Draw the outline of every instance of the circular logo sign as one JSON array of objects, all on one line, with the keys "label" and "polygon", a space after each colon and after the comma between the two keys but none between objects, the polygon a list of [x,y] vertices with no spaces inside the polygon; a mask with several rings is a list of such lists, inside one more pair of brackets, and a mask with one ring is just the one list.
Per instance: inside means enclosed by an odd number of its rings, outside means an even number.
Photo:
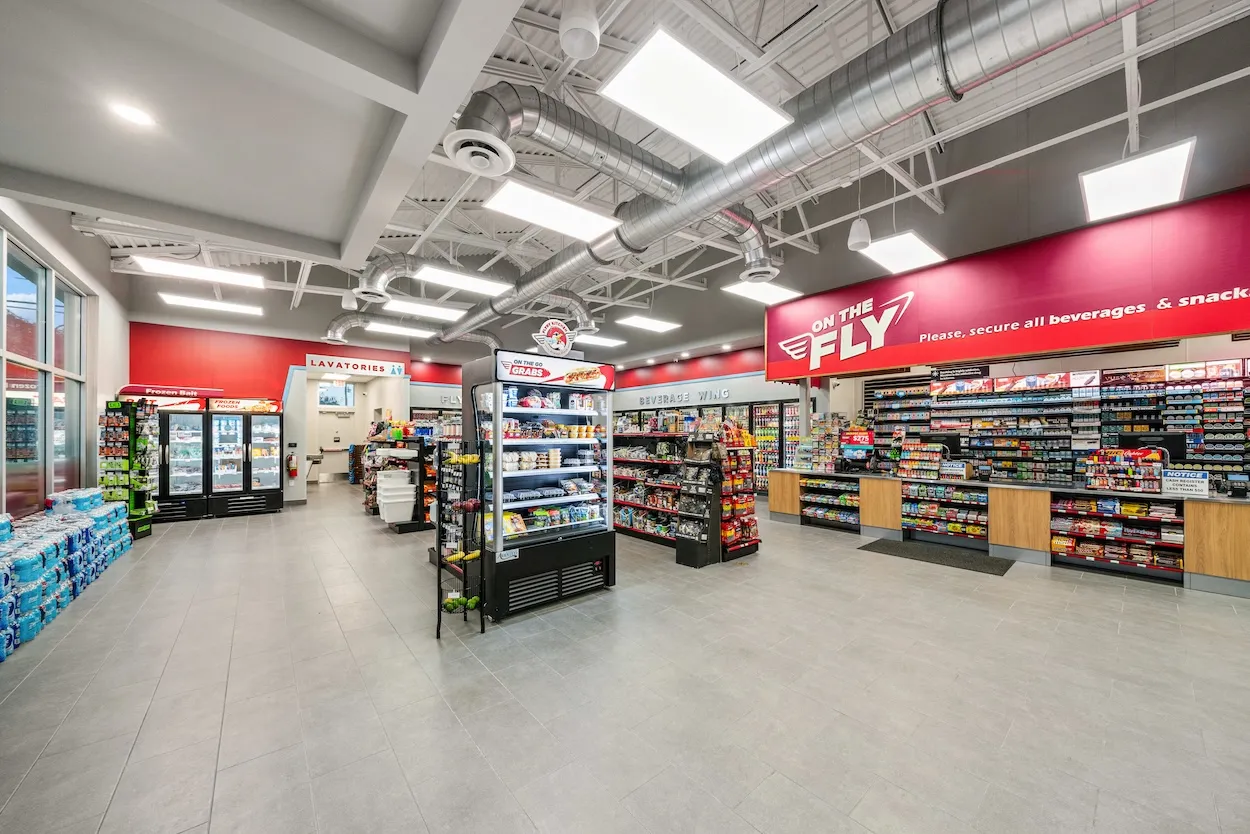
[{"label": "circular logo sign", "polygon": [[532,334],[534,339],[540,350],[549,355],[556,356],[566,356],[572,348],[572,341],[568,327],[562,320],[549,319],[543,323],[537,333]]}]

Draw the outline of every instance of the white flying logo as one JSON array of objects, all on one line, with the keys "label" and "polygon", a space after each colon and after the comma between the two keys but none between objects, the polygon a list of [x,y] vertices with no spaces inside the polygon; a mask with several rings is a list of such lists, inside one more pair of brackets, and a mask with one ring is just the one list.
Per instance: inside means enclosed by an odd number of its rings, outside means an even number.
[{"label": "white flying logo", "polygon": [[[867,305],[866,314],[839,325],[837,314],[812,322],[812,333],[804,333],[777,343],[780,348],[793,359],[802,359],[810,355],[809,370],[818,370],[824,357],[837,353],[840,360],[846,360],[884,346],[884,337],[887,329],[900,320],[914,298],[914,291],[908,291],[886,302],[879,309],[877,314],[872,313],[871,299],[863,303]],[[868,342],[855,341],[855,323],[860,322],[868,337]]]}]

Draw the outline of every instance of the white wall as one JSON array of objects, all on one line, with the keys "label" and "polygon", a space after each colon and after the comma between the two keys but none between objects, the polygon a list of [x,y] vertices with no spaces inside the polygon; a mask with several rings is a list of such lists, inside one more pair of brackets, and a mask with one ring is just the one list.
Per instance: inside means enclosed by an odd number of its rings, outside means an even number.
[{"label": "white wall", "polygon": [[[284,503],[301,503],[307,500],[307,475],[311,465],[305,458],[310,449],[307,436],[309,411],[307,407],[306,386],[307,376],[305,368],[292,366],[289,370],[283,397],[283,414],[284,437],[287,447],[283,452],[285,473],[285,454],[296,454],[299,475],[294,479],[286,478],[284,484]],[[291,443],[297,444],[292,448]]]}]

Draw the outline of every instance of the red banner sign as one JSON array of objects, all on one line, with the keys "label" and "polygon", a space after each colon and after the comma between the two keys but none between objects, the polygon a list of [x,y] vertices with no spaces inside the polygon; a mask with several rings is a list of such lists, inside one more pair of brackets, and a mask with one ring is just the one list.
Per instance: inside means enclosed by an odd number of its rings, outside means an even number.
[{"label": "red banner sign", "polygon": [[840,441],[840,445],[845,446],[864,446],[871,447],[874,443],[874,432],[869,430],[849,430],[841,432]]},{"label": "red banner sign", "polygon": [[994,378],[994,391],[1012,393],[1051,389],[1066,389],[1071,387],[1071,375],[1067,373],[1043,374]]},{"label": "red banner sign", "polygon": [[891,276],[817,294],[766,308],[766,377],[777,380],[959,362],[1231,332],[1246,327],[1250,311],[1250,188],[1169,209],[989,252],[899,276]]},{"label": "red banner sign", "polygon": [[935,381],[930,383],[930,397],[938,397],[967,394],[988,393],[994,393],[993,380],[988,377],[983,378],[952,380],[948,381]]}]

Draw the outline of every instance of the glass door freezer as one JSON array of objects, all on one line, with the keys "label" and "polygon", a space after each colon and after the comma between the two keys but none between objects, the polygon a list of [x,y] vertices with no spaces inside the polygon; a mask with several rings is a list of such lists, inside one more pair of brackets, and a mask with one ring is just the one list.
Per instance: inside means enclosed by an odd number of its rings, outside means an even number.
[{"label": "glass door freezer", "polygon": [[208,505],[206,491],[207,475],[205,414],[192,412],[160,412],[160,430],[161,460],[157,498],[158,511],[153,521],[164,522],[199,519],[207,515]]}]

